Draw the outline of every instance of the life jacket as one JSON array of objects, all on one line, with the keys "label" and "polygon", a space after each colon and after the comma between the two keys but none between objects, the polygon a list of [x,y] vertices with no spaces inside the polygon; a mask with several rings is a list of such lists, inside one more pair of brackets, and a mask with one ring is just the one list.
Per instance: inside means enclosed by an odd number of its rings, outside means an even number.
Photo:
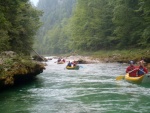
[{"label": "life jacket", "polygon": [[129,71],[131,71],[135,69],[135,67],[134,66],[130,66],[129,69]]},{"label": "life jacket", "polygon": [[139,67],[140,70],[138,70],[138,75],[143,75],[144,73],[144,68],[143,67]]},{"label": "life jacket", "polygon": [[71,63],[69,62],[67,66],[71,67]]},{"label": "life jacket", "polygon": [[134,69],[136,69],[135,66],[129,65],[131,66],[128,66],[127,70],[126,68],[126,73],[129,73],[129,76],[134,77],[136,77],[137,73],[137,70]]}]

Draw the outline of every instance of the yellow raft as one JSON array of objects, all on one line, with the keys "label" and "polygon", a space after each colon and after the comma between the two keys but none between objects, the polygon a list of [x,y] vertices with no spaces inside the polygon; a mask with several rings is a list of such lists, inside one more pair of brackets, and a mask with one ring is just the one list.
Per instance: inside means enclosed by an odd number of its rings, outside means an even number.
[{"label": "yellow raft", "polygon": [[130,77],[128,72],[125,76],[125,80],[132,83],[141,83],[144,77],[144,75],[136,77]]},{"label": "yellow raft", "polygon": [[56,63],[58,64],[64,64],[66,62],[61,61],[59,62]]},{"label": "yellow raft", "polygon": [[76,66],[71,67],[67,66],[66,65],[66,69],[71,70],[79,70],[79,66],[78,65]]}]

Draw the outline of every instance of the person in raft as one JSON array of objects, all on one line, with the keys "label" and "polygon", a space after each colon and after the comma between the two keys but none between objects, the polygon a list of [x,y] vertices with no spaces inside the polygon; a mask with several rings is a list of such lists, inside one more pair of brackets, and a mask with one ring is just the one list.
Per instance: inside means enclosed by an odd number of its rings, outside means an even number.
[{"label": "person in raft", "polygon": [[134,62],[132,61],[130,61],[130,65],[126,68],[126,73],[129,73],[129,76],[132,77],[136,77],[137,75],[138,67],[137,69],[134,65]]},{"label": "person in raft", "polygon": [[67,65],[68,67],[72,67],[70,66],[72,65],[70,61],[69,61]]},{"label": "person in raft", "polygon": [[138,76],[145,75],[143,74],[148,73],[147,67],[146,69],[144,66],[144,62],[145,64],[144,60],[142,60],[139,62],[139,66],[137,67],[138,69]]},{"label": "person in raft", "polygon": [[61,58],[58,58],[57,62],[60,62],[61,60]]},{"label": "person in raft", "polygon": [[72,65],[75,66],[76,66],[76,61],[72,61]]},{"label": "person in raft", "polygon": [[62,60],[65,64],[65,59],[63,59]]}]

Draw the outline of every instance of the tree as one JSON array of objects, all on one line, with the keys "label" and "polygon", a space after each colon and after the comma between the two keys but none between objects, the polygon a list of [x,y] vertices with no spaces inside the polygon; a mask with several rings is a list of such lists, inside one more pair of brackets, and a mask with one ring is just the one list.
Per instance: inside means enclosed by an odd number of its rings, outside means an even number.
[{"label": "tree", "polygon": [[140,0],[139,5],[140,6],[138,12],[140,12],[142,17],[143,17],[143,22],[142,22],[144,30],[143,28],[142,31],[142,36],[139,41],[138,44],[139,45],[143,47],[149,47],[150,45],[150,9],[149,4],[150,6],[150,1],[146,0]]},{"label": "tree", "polygon": [[74,12],[74,15],[72,16],[70,24],[71,28],[70,32],[73,34],[71,34],[72,38],[71,45],[73,45],[72,48],[74,48],[84,50],[97,50],[110,47],[110,38],[112,34],[113,29],[112,16],[112,10],[113,8],[110,3],[110,0],[92,0],[94,1],[88,0],[78,0],[77,2],[77,6]]},{"label": "tree", "polygon": [[138,0],[116,0],[116,5],[114,9],[114,12],[113,21],[116,26],[114,33],[115,34],[117,38],[117,42],[118,48],[126,48],[137,47],[138,45],[139,40],[141,39],[143,26],[143,17],[141,17],[141,12],[137,11],[139,9]]},{"label": "tree", "polygon": [[42,10],[44,13],[42,17],[41,18],[41,22],[42,20],[43,24],[39,31],[39,33],[37,33],[36,40],[36,42],[34,46],[39,53],[44,54],[50,54],[63,53],[68,51],[70,50],[65,47],[67,47],[66,45],[68,40],[68,36],[66,36],[66,34],[65,30],[67,22],[70,17],[72,13],[73,4],[74,5],[76,0],[40,0],[38,5],[38,9]]},{"label": "tree", "polygon": [[1,45],[4,41],[6,45],[5,49],[1,47],[1,50],[12,50],[19,53],[29,54],[31,50],[29,48],[32,46],[33,42],[33,38],[36,33],[37,29],[38,29],[40,24],[39,19],[39,15],[40,17],[41,13],[31,6],[31,5],[28,0],[14,0],[12,1],[8,0],[4,0],[6,1],[1,0],[0,3],[0,7],[1,5],[0,11],[2,16],[0,20],[1,20],[1,23],[3,23],[1,28],[1,32],[3,32],[3,36],[7,37],[5,39],[1,38],[2,42]]}]

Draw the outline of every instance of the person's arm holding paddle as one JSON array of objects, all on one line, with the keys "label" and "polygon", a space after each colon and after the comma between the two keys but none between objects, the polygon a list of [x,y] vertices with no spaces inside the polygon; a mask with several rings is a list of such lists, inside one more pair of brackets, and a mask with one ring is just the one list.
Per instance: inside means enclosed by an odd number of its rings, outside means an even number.
[{"label": "person's arm holding paddle", "polygon": [[146,69],[144,66],[144,62],[142,61],[139,62],[138,72],[138,76],[144,75],[144,74],[148,73],[147,67]]},{"label": "person's arm holding paddle", "polygon": [[132,61],[130,61],[130,65],[127,67],[126,72],[127,73],[129,73],[129,76],[132,77],[136,77],[137,75],[138,67],[137,69],[134,65],[134,62]]},{"label": "person's arm holding paddle", "polygon": [[[137,69],[138,70],[134,65],[134,62],[132,61],[130,61],[130,65],[126,68],[126,73],[129,73],[129,76],[134,77],[136,77],[137,73]],[[121,75],[117,77],[116,76],[116,80],[120,80],[124,79],[125,75]]]},{"label": "person's arm holding paddle", "polygon": [[[119,75],[121,76],[117,76],[116,79],[116,80],[120,80],[124,79],[125,75]],[[136,68],[132,70],[127,72],[128,73],[130,74],[131,73],[134,71],[135,71],[139,70]]]}]

